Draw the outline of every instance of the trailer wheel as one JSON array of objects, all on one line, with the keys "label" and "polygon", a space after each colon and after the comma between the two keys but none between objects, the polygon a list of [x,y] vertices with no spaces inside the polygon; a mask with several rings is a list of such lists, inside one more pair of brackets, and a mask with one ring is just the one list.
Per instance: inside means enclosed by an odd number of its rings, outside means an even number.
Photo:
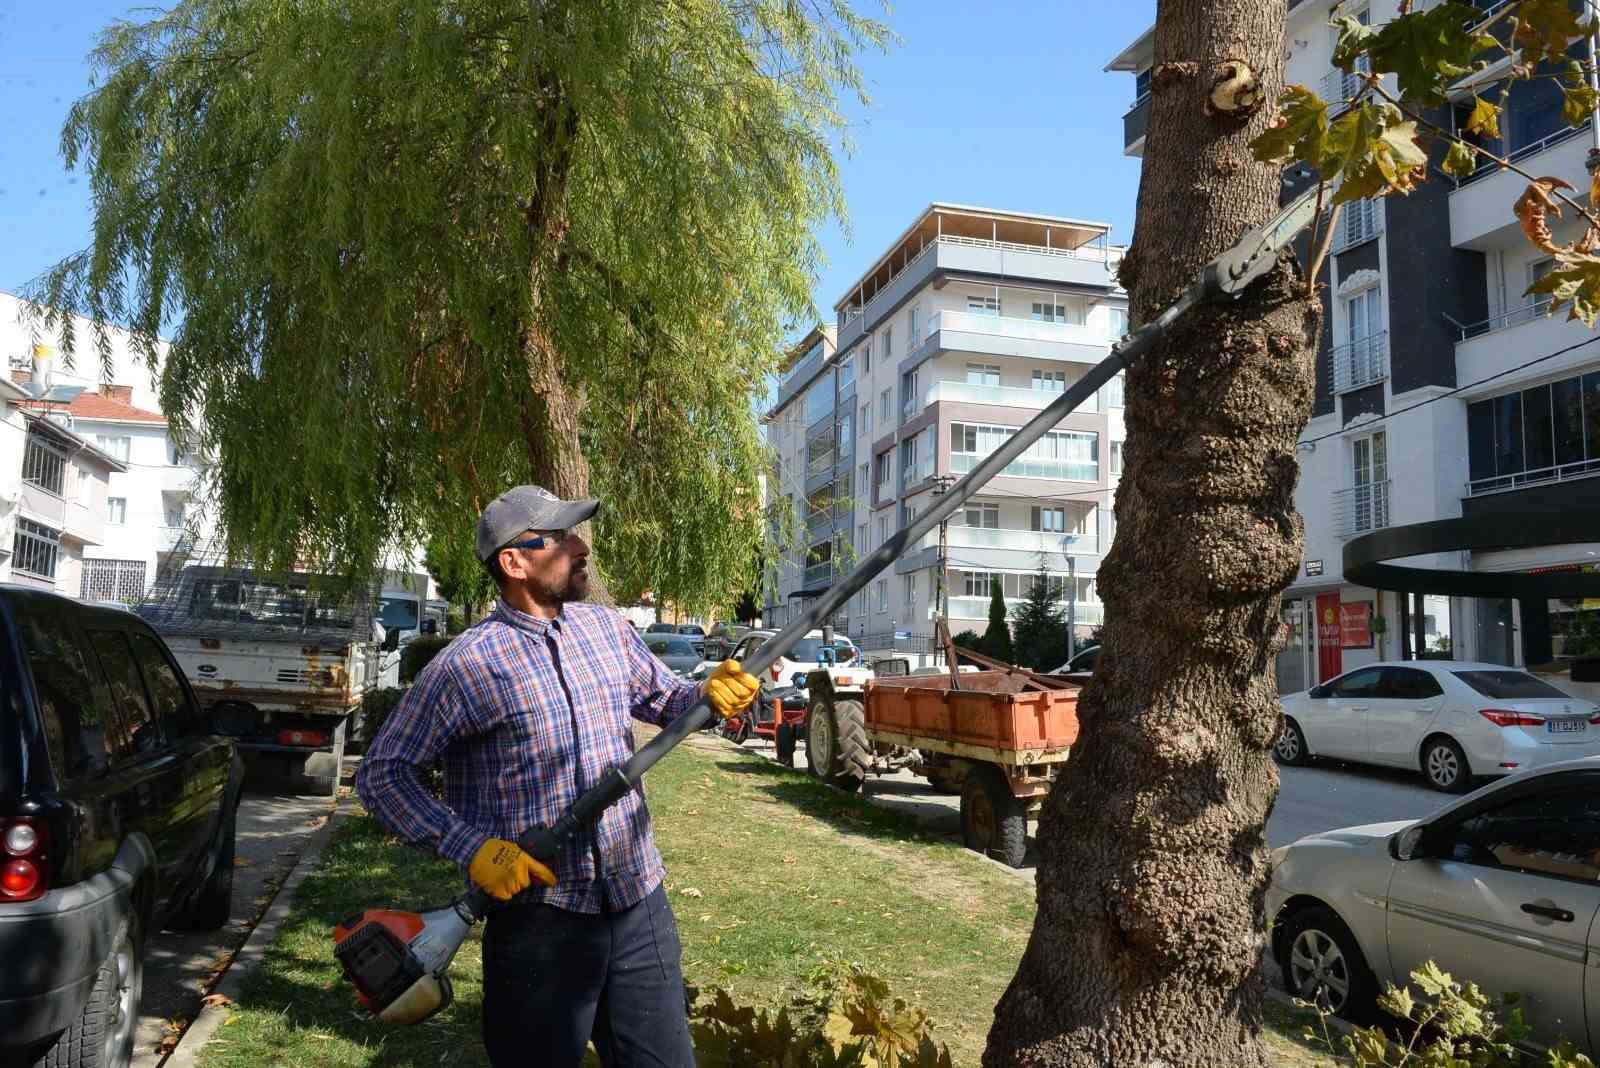
[{"label": "trailer wheel", "polygon": [[775,738],[776,758],[779,763],[787,767],[793,768],[795,761],[796,735],[795,728],[791,725],[779,721],[775,727]]},{"label": "trailer wheel", "polygon": [[1003,774],[993,764],[971,768],[962,789],[960,811],[964,843],[968,848],[999,860],[1014,868],[1023,866],[1026,848],[1026,805],[1014,796]]},{"label": "trailer wheel", "polygon": [[808,711],[806,727],[807,761],[811,774],[849,793],[859,789],[866,776],[870,754],[867,746],[863,708],[859,701],[851,700],[828,701],[824,699],[814,703]]}]

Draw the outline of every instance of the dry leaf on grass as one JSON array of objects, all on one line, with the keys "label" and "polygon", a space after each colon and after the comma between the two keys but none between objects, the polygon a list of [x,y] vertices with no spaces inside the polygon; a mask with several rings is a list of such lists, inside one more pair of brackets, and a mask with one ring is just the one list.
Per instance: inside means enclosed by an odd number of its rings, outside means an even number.
[{"label": "dry leaf on grass", "polygon": [[682,895],[693,898],[700,898],[704,896],[700,889],[693,887],[685,887],[680,892]]},{"label": "dry leaf on grass", "polygon": [[218,993],[213,993],[205,996],[202,1000],[202,1005],[209,1006],[225,1006],[234,1004],[233,1000],[226,995]]}]

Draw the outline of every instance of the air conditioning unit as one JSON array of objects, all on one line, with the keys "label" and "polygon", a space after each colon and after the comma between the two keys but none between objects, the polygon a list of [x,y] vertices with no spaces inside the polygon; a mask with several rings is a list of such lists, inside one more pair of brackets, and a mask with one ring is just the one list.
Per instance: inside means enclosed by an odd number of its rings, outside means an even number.
[{"label": "air conditioning unit", "polygon": [[74,425],[74,420],[70,413],[62,411],[50,411],[45,418],[68,430],[72,430]]}]

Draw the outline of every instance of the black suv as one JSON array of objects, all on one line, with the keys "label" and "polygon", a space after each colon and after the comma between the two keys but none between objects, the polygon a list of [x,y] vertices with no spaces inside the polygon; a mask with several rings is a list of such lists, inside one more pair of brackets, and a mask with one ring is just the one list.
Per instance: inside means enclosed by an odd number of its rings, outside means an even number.
[{"label": "black suv", "polygon": [[230,741],[213,734],[172,655],[152,629],[129,610],[89,605],[41,591],[0,585],[0,1063],[36,1063],[54,1068],[127,1065],[141,991],[143,939],[162,926],[217,928],[228,920],[232,885],[235,821],[243,769]]}]

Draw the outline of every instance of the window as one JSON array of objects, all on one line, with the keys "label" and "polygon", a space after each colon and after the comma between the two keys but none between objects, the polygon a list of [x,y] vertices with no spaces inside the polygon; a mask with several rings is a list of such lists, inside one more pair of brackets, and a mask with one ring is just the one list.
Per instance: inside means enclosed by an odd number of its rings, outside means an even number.
[{"label": "window", "polygon": [[125,738],[114,715],[110,693],[76,631],[58,617],[25,600],[14,601],[16,617],[43,714],[46,743],[58,773],[66,780],[82,780],[104,775],[115,754],[126,749]]},{"label": "window", "polygon": [[863,435],[870,434],[871,426],[872,407],[870,401],[860,406],[859,426]]},{"label": "window", "polygon": [[887,516],[880,516],[877,520],[877,544],[880,546],[888,540],[889,532],[889,520]]},{"label": "window", "polygon": [[847,356],[840,364],[838,370],[840,393],[844,392],[846,388],[855,382],[855,369],[853,356]]},{"label": "window", "polygon": [[805,395],[804,408],[805,423],[809,426],[825,418],[835,409],[835,395],[834,370],[829,370],[810,386]]},{"label": "window", "polygon": [[129,459],[131,444],[131,437],[124,435],[98,435],[96,440],[98,448],[113,459],[126,463]]},{"label": "window", "polygon": [[882,359],[887,360],[891,358],[893,354],[893,339],[892,326],[886,326],[880,338],[880,350]]},{"label": "window", "polygon": [[1037,391],[1042,391],[1056,393],[1064,392],[1066,381],[1066,371],[1049,371],[1033,370],[1032,375],[1032,388]]},{"label": "window", "polygon": [[1048,507],[1034,506],[1031,510],[1032,531],[1066,533],[1066,511],[1064,507]]},{"label": "window", "polygon": [[973,296],[969,295],[966,301],[968,313],[999,317],[1002,313],[1002,307],[1000,299],[995,296]]},{"label": "window", "polygon": [[1569,698],[1566,693],[1525,672],[1513,670],[1454,671],[1455,676],[1484,697],[1499,700],[1539,699],[1554,698],[1560,699]]},{"label": "window", "polygon": [[903,599],[908,611],[913,608],[916,600],[916,593],[915,584],[916,576],[913,574],[907,574],[903,576]]},{"label": "window", "polygon": [[1119,441],[1112,441],[1109,447],[1109,467],[1111,476],[1119,476],[1122,472],[1122,453],[1123,443]]},{"label": "window", "polygon": [[1489,811],[1476,814],[1451,827],[1441,829],[1438,845],[1428,851],[1459,862],[1591,882],[1600,879],[1600,796],[1592,790],[1567,789],[1526,796]]},{"label": "window", "polygon": [[966,367],[966,383],[970,385],[998,387],[1000,383],[1000,368],[996,365],[969,364]]},{"label": "window", "polygon": [[174,736],[194,736],[208,733],[207,724],[189,697],[177,673],[156,641],[144,633],[135,633],[131,636],[134,653],[157,716]]},{"label": "window", "polygon": [[870,335],[859,349],[862,362],[861,376],[864,379],[869,375],[872,369],[872,347]]},{"label": "window", "polygon": [[117,525],[123,525],[126,521],[126,498],[112,497],[107,499],[108,513],[108,522]]},{"label": "window", "polygon": [[1600,468],[1600,372],[1591,372],[1468,405],[1468,455],[1472,492],[1481,492],[1581,473]]},{"label": "window", "polygon": [[1382,690],[1385,698],[1399,700],[1425,700],[1441,696],[1443,691],[1436,678],[1430,673],[1424,670],[1409,668],[1385,668]]},{"label": "window", "polygon": [[[1556,261],[1551,257],[1543,257],[1528,264],[1526,269],[1528,286],[1530,288],[1554,269]],[[1532,300],[1532,313],[1529,318],[1543,314],[1551,302],[1550,294],[1538,294]]]},{"label": "window", "polygon": [[1125,407],[1125,378],[1122,372],[1115,376],[1103,387],[1106,407]]},{"label": "window", "polygon": [[36,522],[18,516],[15,523],[12,564],[13,569],[42,578],[54,579],[60,547],[59,532]]},{"label": "window", "polygon": [[880,489],[890,483],[892,477],[893,451],[885,451],[875,458],[876,472],[875,482]]},{"label": "window", "polygon": [[119,601],[129,604],[138,603],[145,591],[146,562],[141,560],[87,559],[82,561],[80,598],[93,601]]},{"label": "window", "polygon": [[95,479],[90,471],[82,467],[74,467],[78,503],[86,507],[93,507],[93,494]]},{"label": "window", "polygon": [[[1049,431],[1002,471],[1008,476],[1098,481],[1098,435],[1091,432]],[[1016,433],[1016,428],[950,423],[951,473],[964,475]]]},{"label": "window", "polygon": [[1112,341],[1119,340],[1127,334],[1127,310],[1119,308],[1108,308],[1108,331]]},{"label": "window", "polygon": [[957,521],[959,525],[971,527],[991,529],[998,529],[1000,525],[999,516],[999,507],[998,503],[970,502],[964,508],[964,523]]},{"label": "window", "polygon": [[880,393],[879,416],[879,421],[884,430],[890,429],[892,416],[892,389],[886,388]]},{"label": "window", "polygon": [[869,475],[869,464],[864,463],[859,466],[859,483],[860,491],[863,496],[867,494],[870,486]]},{"label": "window", "polygon": [[888,584],[887,579],[879,579],[875,585],[876,604],[875,607],[877,612],[887,612],[887,588]]},{"label": "window", "polygon": [[868,543],[868,526],[865,522],[857,527],[857,550],[860,554],[864,555],[870,551],[870,547]]},{"label": "window", "polygon": [[1152,68],[1146,68],[1136,73],[1136,97],[1134,105],[1136,107],[1145,102],[1150,97]]},{"label": "window", "polygon": [[87,634],[90,646],[96,654],[109,684],[113,702],[126,733],[127,743],[124,754],[131,757],[151,752],[160,747],[159,725],[153,714],[141,677],[125,635],[116,631],[92,631]]},{"label": "window", "polygon": [[982,597],[987,598],[991,596],[991,584],[1000,577],[988,571],[969,571],[964,573],[964,595],[970,597]]},{"label": "window", "polygon": [[917,439],[920,434],[901,442],[899,446],[900,456],[901,485],[903,489],[911,483],[917,472]]},{"label": "window", "polygon": [[1329,690],[1332,696],[1343,699],[1372,698],[1379,696],[1382,677],[1382,669],[1370,668],[1351,673],[1335,681]]},{"label": "window", "polygon": [[23,463],[23,481],[59,497],[64,495],[66,461],[64,451],[50,439],[41,434],[29,432],[26,444]]},{"label": "window", "polygon": [[184,466],[187,459],[181,445],[176,441],[169,439],[167,445],[168,464],[171,466]]},{"label": "window", "polygon": [[921,337],[919,329],[920,323],[920,305],[913,304],[908,310],[907,315],[908,337],[908,344],[915,347],[918,343]]},{"label": "window", "polygon": [[1055,322],[1067,322],[1067,310],[1064,305],[1038,302],[1033,302],[1031,306],[1031,318],[1036,321]]},{"label": "window", "polygon": [[1365,531],[1388,526],[1389,513],[1389,491],[1387,474],[1386,433],[1378,430],[1369,436],[1355,439],[1352,443],[1352,486],[1349,519],[1353,525],[1351,532]]},{"label": "window", "polygon": [[921,398],[918,394],[918,371],[914,369],[901,375],[901,408],[902,422],[910,418],[921,409]]}]

